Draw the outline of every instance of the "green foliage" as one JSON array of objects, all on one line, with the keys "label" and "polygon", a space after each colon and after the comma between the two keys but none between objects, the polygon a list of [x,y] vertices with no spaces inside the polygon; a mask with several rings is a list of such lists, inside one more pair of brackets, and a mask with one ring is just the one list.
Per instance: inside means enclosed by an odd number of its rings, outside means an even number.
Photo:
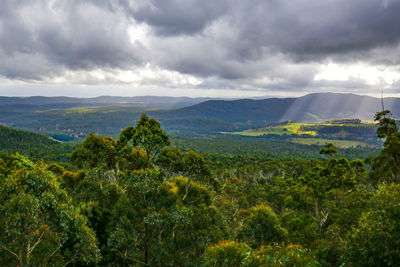
[{"label": "green foliage", "polygon": [[53,160],[60,161],[68,161],[70,157],[70,154],[74,148],[74,145],[57,142],[45,136],[25,131],[19,130],[14,129],[0,125],[0,151],[8,154],[17,153],[21,153],[26,155],[35,159]]},{"label": "green foliage", "polygon": [[194,151],[190,151],[186,153],[185,154],[182,161],[183,166],[184,174],[198,181],[207,182],[208,182],[211,176],[211,172],[203,157],[195,152]]},{"label": "green foliage", "polygon": [[148,155],[146,151],[144,149],[127,146],[124,146],[118,153],[118,166],[120,170],[125,171],[130,171],[143,169],[147,167],[148,161]]},{"label": "green foliage", "polygon": [[267,266],[298,266],[311,267],[320,266],[320,265],[315,256],[309,250],[305,249],[299,245],[290,244],[286,246],[263,246],[258,249],[253,250],[245,243],[240,243],[232,241],[223,241],[207,248],[204,257],[203,266],[234,267],[244,266],[248,267]]},{"label": "green foliage", "polygon": [[12,166],[10,173],[4,178],[0,180],[0,200],[2,204],[0,208],[0,253],[0,260],[2,264],[23,266],[30,265],[40,265],[44,264],[56,266],[61,266],[68,262],[79,261],[88,263],[93,262],[98,262],[100,258],[95,234],[87,225],[84,217],[80,214],[78,209],[73,205],[68,195],[60,187],[55,177],[43,166],[34,164],[22,156],[16,155],[9,160],[13,161],[8,165]]},{"label": "green foliage", "polygon": [[176,195],[163,181],[161,174],[153,170],[141,170],[128,175],[123,179],[128,182],[127,192],[118,200],[114,213],[113,229],[108,239],[108,244],[114,252],[121,263],[130,264],[141,262],[148,264],[156,265],[164,260],[169,248],[168,243],[171,233],[172,228],[170,227],[174,222],[174,218],[173,214],[177,213],[175,206],[177,199]]},{"label": "green foliage", "polygon": [[384,138],[388,137],[397,132],[397,125],[395,120],[390,117],[392,115],[391,111],[387,110],[384,110],[380,112],[376,112],[374,120],[378,122],[377,135],[380,138]]},{"label": "green foliage", "polygon": [[204,261],[203,266],[210,267],[233,267],[246,266],[246,262],[247,263],[252,260],[251,257],[252,249],[245,243],[239,243],[232,241],[222,241],[217,244],[207,248],[204,255]]},{"label": "green foliage", "polygon": [[[291,143],[284,139],[276,137],[251,137],[229,136],[226,135],[222,136],[202,136],[202,138],[197,138],[181,136],[171,136],[173,145],[180,147],[184,151],[193,150],[204,155],[234,157],[232,156],[243,157],[248,157],[260,159],[272,158],[283,159],[321,159],[324,157],[318,153],[322,147],[318,145],[307,145]],[[364,158],[369,156],[378,154],[379,149],[374,147],[351,147],[340,149],[341,155],[349,159]]]},{"label": "green foliage", "polygon": [[398,265],[400,258],[399,250],[400,244],[400,209],[399,205],[400,199],[400,186],[396,184],[380,187],[376,195],[370,202],[371,209],[363,213],[358,224],[350,234],[348,238],[344,257],[344,261],[350,266],[356,265],[359,266],[393,266]]},{"label": "green foliage", "polygon": [[376,144],[369,144],[365,142],[353,140],[341,139],[334,139],[314,138],[292,138],[291,137],[290,142],[307,145],[316,145],[320,146],[326,144],[331,143],[340,148],[357,148],[364,147],[373,146]]},{"label": "green foliage", "polygon": [[253,266],[294,266],[292,267],[298,266],[311,267],[320,266],[320,265],[315,256],[309,250],[305,249],[299,245],[290,244],[286,246],[272,246],[262,247],[258,250],[253,253]]},{"label": "green foliage", "polygon": [[[162,148],[170,144],[169,138],[161,128],[159,122],[142,114],[140,120],[136,122],[136,127],[128,127],[121,131],[118,142],[118,149],[120,152],[120,157],[125,158],[125,161],[137,161],[138,158],[146,158],[146,162],[138,164],[133,168],[129,169],[137,169],[149,166],[156,155],[159,154]],[[136,151],[131,149],[136,148]],[[130,165],[126,163],[123,165]],[[141,150],[144,150],[144,154]]]},{"label": "green foliage", "polygon": [[81,170],[77,172],[65,171],[63,172],[59,179],[61,184],[62,185],[68,190],[72,190],[76,187],[77,187],[80,182],[84,179],[85,175],[84,171]]},{"label": "green foliage", "polygon": [[72,156],[72,160],[78,167],[93,168],[104,166],[108,169],[114,169],[116,163],[115,159],[116,155],[116,142],[112,138],[108,137],[100,137],[90,133],[88,137],[84,141],[81,146],[73,152]]},{"label": "green foliage", "polygon": [[378,182],[384,181],[389,182],[400,182],[400,132],[397,132],[387,137],[382,150],[378,155],[373,161],[372,166],[373,171],[371,174],[372,179]]},{"label": "green foliage", "polygon": [[199,183],[192,181],[184,177],[175,177],[172,181],[176,192],[181,199],[187,204],[194,204],[198,205],[203,204],[210,205],[211,195],[209,191],[206,187]]},{"label": "green foliage", "polygon": [[136,127],[132,137],[133,145],[136,146],[143,147],[147,153],[149,160],[152,160],[156,154],[158,154],[162,148],[170,144],[169,138],[161,127],[158,121],[154,120],[156,119],[149,118],[144,114],[142,114],[140,120],[136,122]]},{"label": "green foliage", "polygon": [[156,161],[156,164],[161,168],[168,174],[174,175],[178,175],[182,174],[184,168],[183,163],[183,154],[181,150],[177,147],[166,147],[161,150],[161,151]]},{"label": "green foliage", "polygon": [[47,170],[51,171],[54,175],[60,176],[61,175],[65,172],[65,168],[64,167],[59,165],[59,164],[53,162],[53,163],[48,164],[47,169]]},{"label": "green foliage", "polygon": [[205,182],[209,182],[211,177],[211,171],[208,165],[203,156],[191,150],[183,154],[179,148],[175,147],[172,148],[166,147],[161,152],[156,160],[156,164],[158,165],[168,173],[175,175],[184,175],[197,181]]},{"label": "green foliage", "polygon": [[288,221],[285,223],[289,236],[289,240],[293,243],[298,244],[302,244],[306,246],[310,247],[311,243],[318,238],[319,226],[315,218],[308,214],[304,214],[296,215],[288,213],[290,214],[285,214],[285,218],[282,219]]},{"label": "green foliage", "polygon": [[244,241],[254,248],[273,243],[280,243],[286,241],[287,235],[287,231],[280,226],[280,222],[278,218],[271,208],[263,204],[258,206],[251,208],[251,214],[246,220],[244,224],[242,229],[238,232],[238,238],[243,241]]},{"label": "green foliage", "polygon": [[[39,265],[63,266],[69,262],[78,266],[97,264],[101,266],[316,266],[395,265],[398,261],[398,206],[400,189],[397,184],[386,185],[391,182],[397,183],[398,156],[400,135],[396,132],[387,137],[382,151],[376,158],[365,162],[347,149],[340,150],[346,158],[332,158],[321,160],[309,160],[313,158],[323,159],[317,146],[287,146],[277,139],[216,137],[211,139],[182,138],[179,147],[169,147],[169,139],[156,120],[143,115],[137,123],[122,130],[117,140],[90,134],[72,156],[74,165],[57,162],[46,163],[42,161],[35,163],[21,155],[0,154],[0,265],[34,266]],[[328,146],[325,154],[333,156],[334,147]],[[195,152],[192,148],[213,153],[203,154]],[[358,148],[366,154],[373,150]]]},{"label": "green foliage", "polygon": [[327,143],[324,147],[324,148],[320,150],[319,154],[324,155],[329,155],[331,157],[336,154],[338,153],[337,148],[331,143]]},{"label": "green foliage", "polygon": [[323,196],[326,192],[332,189],[339,188],[346,188],[350,189],[358,182],[357,179],[360,175],[355,174],[357,169],[360,172],[358,164],[354,170],[348,160],[344,158],[338,159],[330,159],[327,161],[325,166],[315,168],[303,178],[305,183],[309,185],[314,191],[315,195],[319,196]]}]

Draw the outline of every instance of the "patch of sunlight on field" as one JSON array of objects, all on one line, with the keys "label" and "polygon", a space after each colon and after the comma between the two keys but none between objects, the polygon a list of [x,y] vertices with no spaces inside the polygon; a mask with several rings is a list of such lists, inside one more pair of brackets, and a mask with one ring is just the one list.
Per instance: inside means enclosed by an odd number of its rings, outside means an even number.
[{"label": "patch of sunlight on field", "polygon": [[290,132],[294,134],[298,134],[299,135],[304,134],[314,136],[315,136],[318,134],[314,131],[302,131],[301,128],[303,126],[311,126],[315,124],[305,123],[290,123],[282,127],[286,128],[289,132]]},{"label": "patch of sunlight on field", "polygon": [[328,143],[333,143],[336,147],[343,148],[355,147],[357,146],[366,147],[369,145],[363,142],[350,140],[333,140],[329,139],[313,138],[291,138],[290,140],[291,142],[306,145],[318,145],[322,146]]},{"label": "patch of sunlight on field", "polygon": [[83,114],[94,113],[98,113],[99,111],[98,109],[94,108],[67,108],[65,109],[55,109],[39,110],[35,111],[36,113],[51,114],[56,114],[60,113],[67,114]]},{"label": "patch of sunlight on field", "polygon": [[283,125],[272,126],[264,128],[258,129],[251,129],[239,132],[223,132],[221,133],[228,134],[247,136],[252,136],[273,135],[304,135],[302,134],[308,135],[315,136],[318,134],[314,131],[302,131],[301,128],[303,126],[310,126],[315,124],[305,123],[299,123],[295,122],[297,123],[290,123]]},{"label": "patch of sunlight on field", "polygon": [[138,105],[135,106],[131,105],[123,105],[121,104],[119,105],[98,106],[92,107],[79,107],[69,108],[55,109],[39,110],[35,111],[36,113],[49,114],[90,114],[94,114],[96,113],[103,114],[121,112],[130,112],[134,113],[147,111],[156,111],[161,109],[155,108],[146,108],[142,106]]}]

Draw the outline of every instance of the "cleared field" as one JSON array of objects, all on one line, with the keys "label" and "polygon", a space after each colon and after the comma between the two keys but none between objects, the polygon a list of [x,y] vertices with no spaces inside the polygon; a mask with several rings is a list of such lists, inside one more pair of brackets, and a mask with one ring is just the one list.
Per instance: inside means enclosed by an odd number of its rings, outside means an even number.
[{"label": "cleared field", "polygon": [[67,115],[82,114],[103,114],[121,112],[130,112],[149,111],[158,110],[156,109],[147,109],[143,106],[137,105],[135,106],[131,104],[131,105],[125,104],[127,105],[120,104],[118,105],[99,106],[91,107],[79,107],[60,109],[54,109],[40,110],[34,111],[38,114],[58,114],[62,115],[69,114]]},{"label": "cleared field", "polygon": [[362,147],[366,147],[369,145],[363,142],[350,140],[333,140],[329,139],[313,138],[291,138],[290,141],[294,143],[302,144],[307,145],[324,145],[328,143],[333,143],[336,147],[345,148],[360,146]]},{"label": "cleared field", "polygon": [[[367,128],[376,127],[376,123],[365,123],[355,124],[321,123],[309,123],[291,122],[286,124],[278,125],[257,129],[250,129],[238,132],[221,132],[227,134],[239,135],[244,136],[252,136],[275,135],[281,135],[279,136],[290,135],[294,136],[299,135],[307,135],[315,137],[318,135],[317,132],[320,129],[324,127],[340,127],[347,128],[352,127],[363,128]],[[333,136],[332,135],[333,139],[338,138]]]},{"label": "cleared field", "polygon": [[230,134],[246,136],[252,136],[273,135],[303,135],[303,134],[312,136],[316,136],[316,132],[314,131],[302,131],[301,128],[303,126],[311,126],[315,124],[305,123],[299,123],[295,122],[297,123],[289,123],[284,125],[280,125],[268,127],[260,129],[255,129],[257,130],[252,129],[239,132],[223,132],[226,134]]}]

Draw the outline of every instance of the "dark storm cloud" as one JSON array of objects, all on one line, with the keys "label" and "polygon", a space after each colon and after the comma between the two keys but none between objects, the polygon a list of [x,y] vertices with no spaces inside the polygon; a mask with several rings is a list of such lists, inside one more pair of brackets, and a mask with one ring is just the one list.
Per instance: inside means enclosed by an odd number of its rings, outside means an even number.
[{"label": "dark storm cloud", "polygon": [[233,0],[225,1],[175,0],[170,1],[152,0],[141,4],[136,4],[127,5],[136,19],[145,22],[154,27],[157,33],[163,35],[185,34],[190,35],[203,31],[205,27],[217,19],[226,19],[231,26],[230,30],[238,33],[235,46],[230,47],[238,58],[250,59],[262,56],[262,47],[269,47],[284,52],[288,52],[299,56],[303,55],[324,56],[328,54],[339,54],[351,51],[365,50],[380,46],[395,44],[400,40],[400,1],[380,0],[327,0],[323,1],[317,0],[257,0],[247,1]]},{"label": "dark storm cloud", "polygon": [[269,1],[256,0],[252,1],[239,1],[232,9],[227,18],[234,29],[238,29],[238,43],[235,54],[238,58],[256,58],[262,56],[262,47],[269,47],[285,53],[290,53],[295,60],[313,60],[331,55],[363,51],[382,46],[388,46],[399,43],[400,37],[400,1],[362,0],[328,0],[324,1],[314,0],[295,0],[289,1],[273,0]]},{"label": "dark storm cloud", "polygon": [[[56,74],[60,71],[67,69],[122,68],[127,68],[140,63],[145,59],[145,48],[138,42],[131,44],[127,31],[128,24],[126,19],[116,19],[115,14],[84,1],[18,1],[4,0],[2,4],[0,16],[0,58],[3,62],[0,66],[1,74],[12,78],[33,79],[48,75]],[[24,71],[24,64],[30,66],[32,71]],[[39,62],[45,65],[38,68],[34,68]],[[50,71],[42,74],[43,70]],[[6,65],[5,62],[13,62]],[[22,60],[26,62],[18,62]]]},{"label": "dark storm cloud", "polygon": [[141,4],[140,3],[131,3],[129,6],[129,1],[120,1],[120,3],[125,3],[124,7],[128,9],[133,17],[137,20],[151,25],[155,30],[157,34],[164,35],[195,34],[203,31],[206,26],[216,19],[223,15],[228,9],[228,0],[168,0],[148,0]]},{"label": "dark storm cloud", "polygon": [[[162,24],[162,29],[150,21],[161,20],[171,16],[175,22],[182,21],[187,18],[180,13],[159,13],[161,4],[153,2],[154,6],[146,6],[151,12],[151,16],[139,8],[136,14],[142,20],[152,24],[159,35],[158,41],[154,46],[160,56],[153,59],[159,64],[167,68],[204,77],[217,76],[226,79],[239,79],[255,77],[262,75],[274,76],[279,68],[286,68],[286,64],[297,64],[303,62],[313,62],[322,63],[328,60],[343,62],[353,62],[362,61],[374,64],[379,62],[385,64],[390,61],[394,64],[399,64],[400,60],[396,48],[400,39],[400,1],[362,0],[293,0],[289,1],[275,0],[267,1],[261,0],[245,1],[231,0],[224,11],[211,24],[209,16],[195,17],[196,25],[209,25],[208,28],[197,27],[195,32],[183,30],[185,23]],[[177,2],[162,1],[169,4],[168,10],[179,10]],[[198,2],[194,9],[204,10],[202,2]],[[276,78],[280,78],[286,74],[280,73]],[[164,39],[165,32],[171,35]],[[200,17],[204,23],[198,23]],[[305,75],[312,79],[314,75]],[[286,75],[291,76],[290,70]],[[182,27],[178,31],[176,27]],[[183,31],[187,35],[182,36]],[[170,36],[176,34],[175,38]]]},{"label": "dark storm cloud", "polygon": [[253,55],[260,56],[259,49],[263,47],[271,47],[283,52],[287,52],[296,55],[315,55],[323,57],[330,54],[338,54],[369,49],[380,46],[395,44],[400,40],[400,1],[364,0],[327,0],[323,1],[317,0],[293,0],[289,1],[275,0],[267,1],[256,0],[252,1],[238,1],[229,13],[228,18],[233,28],[239,31],[238,40],[241,44],[237,52],[237,56],[247,58]]},{"label": "dark storm cloud", "polygon": [[116,18],[103,11],[84,4],[73,7],[75,8],[67,7],[69,11],[66,15],[65,20],[70,22],[67,24],[50,24],[44,25],[38,30],[37,35],[46,54],[51,60],[69,67],[75,69],[95,67],[123,67],[138,63],[142,60],[145,48],[138,43],[134,44],[130,43],[126,27],[127,25],[114,20]]},{"label": "dark storm cloud", "polygon": [[[396,66],[400,65],[400,1],[380,0],[234,0],[91,0],[84,1],[72,0],[3,0],[0,9],[0,76],[16,79],[43,80],[50,77],[62,76],[65,71],[89,71],[99,69],[107,71],[134,69],[147,63],[158,68],[201,77],[204,82],[198,87],[248,88],[270,88],[278,90],[332,86],[332,83],[312,82],[321,65],[330,62],[354,62],[361,61],[367,64],[376,64]],[[146,28],[145,41],[139,39],[132,41],[129,34],[132,25]]]}]

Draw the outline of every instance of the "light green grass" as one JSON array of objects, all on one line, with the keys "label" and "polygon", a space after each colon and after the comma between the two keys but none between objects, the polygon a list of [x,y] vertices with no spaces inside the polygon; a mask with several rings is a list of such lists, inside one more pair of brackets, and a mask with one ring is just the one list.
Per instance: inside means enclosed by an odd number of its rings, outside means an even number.
[{"label": "light green grass", "polygon": [[226,134],[230,134],[246,136],[252,136],[273,135],[300,135],[304,134],[312,136],[316,136],[316,132],[314,131],[302,131],[301,128],[303,126],[308,126],[313,125],[315,124],[305,123],[299,123],[295,122],[297,123],[289,123],[285,125],[281,125],[273,126],[255,130],[247,130],[239,132],[223,132]]},{"label": "light green grass", "polygon": [[345,148],[354,147],[359,146],[366,147],[369,145],[363,142],[351,140],[334,140],[330,139],[312,138],[291,138],[290,141],[294,143],[302,144],[307,145],[324,145],[328,143],[333,143],[336,147]]},{"label": "light green grass", "polygon": [[372,123],[350,124],[342,124],[320,123],[304,123],[295,122],[282,125],[272,126],[259,129],[251,129],[238,132],[221,132],[224,134],[229,134],[245,136],[252,136],[275,135],[281,135],[279,136],[288,135],[304,135],[317,136],[317,131],[302,131],[302,126],[316,126],[314,127],[323,126],[342,126],[347,127],[351,126],[362,127],[375,127],[376,123]]},{"label": "light green grass", "polygon": [[66,108],[56,109],[38,110],[35,112],[43,114],[66,114],[70,115],[79,114],[104,114],[120,112],[130,112],[134,113],[143,112],[156,111],[160,109],[156,108],[147,108],[146,106],[138,104],[137,105],[127,104],[117,104],[115,105],[100,106],[88,107],[80,107]]}]

